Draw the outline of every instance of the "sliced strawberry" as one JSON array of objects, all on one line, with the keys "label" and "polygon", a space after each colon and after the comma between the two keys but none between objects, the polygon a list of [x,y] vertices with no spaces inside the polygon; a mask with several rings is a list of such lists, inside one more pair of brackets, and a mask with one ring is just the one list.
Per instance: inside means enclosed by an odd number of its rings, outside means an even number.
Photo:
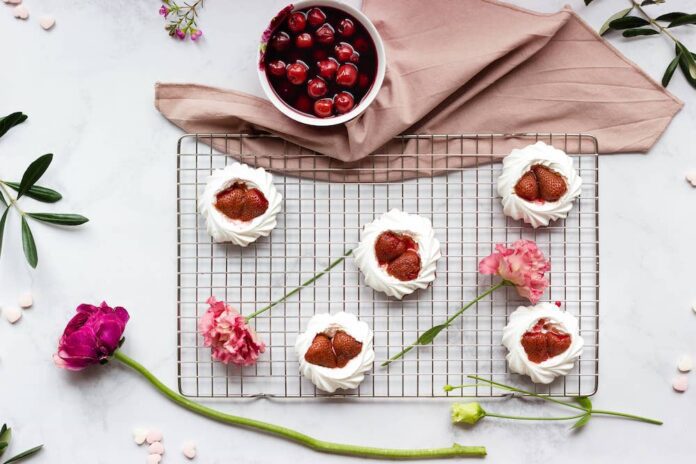
[{"label": "sliced strawberry", "polygon": [[570,346],[572,340],[570,335],[566,333],[548,332],[546,334],[547,348],[547,352],[549,357],[554,357],[566,351]]},{"label": "sliced strawberry", "polygon": [[332,347],[332,343],[329,337],[320,333],[315,336],[311,345],[304,355],[305,360],[310,363],[324,367],[331,368],[337,367],[337,360]]},{"label": "sliced strawberry", "polygon": [[387,268],[387,273],[402,281],[408,281],[417,278],[421,269],[421,262],[419,254],[413,250],[407,250],[397,258],[390,263]]},{"label": "sliced strawberry", "polygon": [[403,239],[403,235],[395,233],[391,231],[387,231],[380,234],[375,244],[375,254],[380,265],[388,264],[389,263],[403,254],[407,249],[407,244]]},{"label": "sliced strawberry", "polygon": [[517,183],[514,188],[516,194],[525,200],[529,201],[533,201],[537,199],[539,195],[539,191],[536,177],[532,171],[526,173],[521,177]]},{"label": "sliced strawberry", "polygon": [[522,336],[521,343],[527,355],[529,360],[535,363],[541,363],[549,358],[547,350],[546,334],[539,332],[527,332]]},{"label": "sliced strawberry", "polygon": [[249,221],[265,213],[269,205],[267,200],[261,191],[255,188],[249,189],[246,184],[239,182],[235,182],[232,186],[217,194],[215,206],[218,210],[231,219],[243,221]]},{"label": "sliced strawberry", "polygon": [[354,339],[354,338],[343,331],[337,331],[332,340],[333,349],[337,360],[337,367],[342,368],[352,359],[356,357],[362,351],[362,343]]},{"label": "sliced strawberry", "polygon": [[545,166],[541,165],[534,165],[532,169],[537,179],[540,197],[546,201],[556,201],[562,197],[567,191],[567,185],[564,177]]}]

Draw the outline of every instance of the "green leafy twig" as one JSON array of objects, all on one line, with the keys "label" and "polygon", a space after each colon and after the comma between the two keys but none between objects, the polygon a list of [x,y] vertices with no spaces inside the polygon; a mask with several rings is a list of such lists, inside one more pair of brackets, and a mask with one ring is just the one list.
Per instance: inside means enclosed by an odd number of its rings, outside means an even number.
[{"label": "green leafy twig", "polygon": [[[668,64],[661,81],[662,85],[666,87],[671,80],[678,65],[689,84],[696,88],[696,55],[689,50],[686,46],[673,35],[670,29],[681,26],[696,24],[696,14],[690,14],[683,12],[670,12],[653,18],[643,7],[648,5],[664,3],[664,0],[644,0],[640,3],[636,0],[629,0],[630,6],[609,17],[599,30],[599,34],[603,35],[611,30],[622,31],[623,36],[629,38],[645,36],[662,35],[666,37],[675,44],[675,58]],[[585,4],[589,5],[593,0],[585,0]],[[631,15],[634,11],[638,15]]]},{"label": "green leafy twig", "polygon": [[[39,445],[30,449],[20,453],[3,462],[3,464],[10,464],[19,462],[28,458],[39,452],[43,447],[43,445]],[[0,456],[2,456],[9,446],[11,438],[11,429],[4,423],[0,429]]]},{"label": "green leafy twig", "polygon": [[555,421],[576,420],[572,428],[579,428],[587,424],[592,416],[596,415],[613,416],[662,426],[663,421],[626,413],[605,410],[595,409],[590,399],[585,396],[573,397],[572,402],[560,400],[508,385],[497,382],[473,375],[467,377],[481,383],[460,385],[459,386],[445,385],[444,390],[448,392],[458,389],[479,385],[483,383],[498,389],[536,398],[576,410],[581,412],[571,416],[546,417],[515,416],[493,413],[484,410],[478,402],[459,403],[452,406],[452,418],[454,422],[473,424],[485,416],[505,419],[531,421]]},{"label": "green leafy twig", "polygon": [[[38,263],[38,254],[35,240],[27,218],[43,222],[66,226],[75,226],[88,222],[87,218],[77,214],[64,214],[37,212],[27,212],[19,206],[18,201],[23,195],[44,203],[54,203],[63,198],[61,194],[52,189],[36,185],[37,181],[43,176],[53,160],[53,154],[45,154],[35,160],[28,166],[23,175],[20,182],[13,182],[0,179],[0,204],[4,206],[4,210],[0,218],[0,254],[2,250],[4,232],[9,211],[13,209],[20,215],[21,223],[22,246],[26,258],[31,267],[35,268]],[[27,120],[27,116],[20,112],[16,112],[0,119],[0,136],[4,135],[11,128]],[[12,195],[11,191],[16,191],[16,196]]]}]

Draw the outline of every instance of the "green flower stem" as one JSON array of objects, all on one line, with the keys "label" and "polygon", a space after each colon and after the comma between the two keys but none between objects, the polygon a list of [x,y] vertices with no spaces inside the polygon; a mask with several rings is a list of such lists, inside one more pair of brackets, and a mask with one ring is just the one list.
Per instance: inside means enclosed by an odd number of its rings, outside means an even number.
[{"label": "green flower stem", "polygon": [[353,250],[348,250],[343,256],[330,263],[328,267],[327,267],[311,278],[303,283],[298,287],[288,293],[281,298],[245,317],[247,321],[248,321],[274,307],[313,283],[342,262],[349,256],[352,254]]},{"label": "green flower stem", "polygon": [[[471,379],[491,385],[503,390],[514,392],[533,397],[560,405],[585,412],[577,417],[583,417],[585,414],[615,416],[662,426],[663,422],[659,420],[631,414],[606,410],[590,409],[585,408],[579,405],[555,399],[548,396],[539,394],[493,381],[474,375],[468,375]],[[461,385],[459,386],[450,386],[445,391],[451,391],[452,389],[469,387],[466,385]],[[486,413],[487,416],[496,417],[502,417],[492,414]],[[567,420],[565,419],[543,419],[546,420]],[[535,420],[533,419],[523,419],[526,420]],[[573,418],[567,417],[568,420]],[[504,417],[507,418],[514,418],[512,417]]]},{"label": "green flower stem", "polygon": [[486,455],[486,447],[476,446],[463,446],[456,444],[446,448],[410,449],[396,449],[367,447],[336,443],[320,440],[285,427],[261,421],[224,413],[195,402],[177,393],[166,386],[142,365],[118,350],[113,354],[115,359],[139,373],[164,395],[172,401],[185,408],[199,415],[224,423],[260,431],[287,439],[319,452],[344,455],[367,457],[382,459],[413,459],[463,457],[481,457]]},{"label": "green flower stem", "polygon": [[558,421],[571,420],[578,419],[586,415],[587,413],[577,415],[573,416],[553,417],[538,417],[518,416],[514,416],[491,413],[486,411],[485,416],[488,417],[492,417],[504,419],[520,420],[529,421]]},{"label": "green flower stem", "polygon": [[642,14],[649,23],[655,27],[673,41],[675,44],[680,45],[680,43],[669,31],[650,16],[642,7],[639,3],[634,0],[629,0],[632,5]]},{"label": "green flower stem", "polygon": [[[495,285],[494,285],[471,301],[464,306],[452,316],[447,319],[443,326],[447,327],[464,312],[472,306],[501,287],[511,285],[513,284],[505,280]],[[387,366],[392,362],[402,357],[413,349],[419,345],[424,345],[425,343],[421,342],[420,338],[398,353],[382,363],[381,366]]]}]

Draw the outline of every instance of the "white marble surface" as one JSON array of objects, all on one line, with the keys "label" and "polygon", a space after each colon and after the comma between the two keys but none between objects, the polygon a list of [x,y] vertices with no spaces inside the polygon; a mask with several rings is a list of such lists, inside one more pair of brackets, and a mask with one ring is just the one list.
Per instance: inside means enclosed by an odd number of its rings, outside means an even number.
[{"label": "white marble surface", "polygon": [[[199,463],[350,462],[349,458],[317,455],[292,443],[206,421],[169,404],[139,377],[115,365],[76,375],[57,370],[50,361],[58,336],[77,303],[107,301],[128,307],[132,314],[126,349],[168,383],[175,386],[175,142],[180,132],[161,117],[152,106],[154,81],[192,81],[259,93],[252,57],[263,22],[284,4],[280,1],[232,2],[209,1],[201,19],[206,36],[200,44],[179,43],[166,37],[156,1],[24,0],[32,15],[26,23],[13,19],[10,8],[0,3],[0,35],[3,67],[0,76],[0,114],[22,109],[31,119],[0,141],[0,172],[3,179],[18,178],[29,161],[45,151],[57,154],[44,182],[66,194],[56,209],[84,213],[92,221],[80,231],[61,231],[37,224],[34,228],[41,258],[38,270],[30,272],[21,255],[17,217],[10,218],[0,268],[0,305],[14,304],[20,292],[31,288],[37,303],[15,327],[0,319],[0,418],[16,428],[14,452],[41,441],[47,448],[32,463],[144,463],[145,450],[134,445],[129,432],[135,426],[154,426],[165,431],[166,463],[183,462],[179,449],[186,438],[199,442]],[[683,353],[696,354],[696,315],[688,308],[696,299],[694,229],[696,225],[696,190],[683,181],[686,170],[696,170],[693,148],[696,94],[678,74],[669,89],[687,103],[650,155],[605,156],[601,161],[602,258],[600,387],[594,400],[597,405],[664,418],[662,427],[598,418],[577,434],[565,424],[514,424],[488,420],[469,430],[449,425],[447,402],[405,402],[353,404],[280,403],[268,401],[216,404],[223,409],[287,425],[325,439],[395,447],[444,446],[452,442],[487,445],[489,453],[486,463],[545,462],[562,456],[563,462],[666,462],[694,456],[696,388],[679,395],[670,390],[677,359]],[[611,42],[658,80],[671,56],[671,45],[660,37],[627,41],[614,36]],[[572,0],[572,6],[595,27],[627,1],[602,0],[587,8],[581,0]],[[515,0],[520,5],[551,12],[563,6],[564,0]],[[55,15],[58,24],[48,33],[39,28],[38,17],[46,12]],[[669,9],[690,11],[694,4],[690,0],[669,0]],[[696,50],[696,33],[684,27],[677,32]],[[494,406],[511,410],[522,408],[518,401]],[[696,372],[689,377],[696,386]]]}]

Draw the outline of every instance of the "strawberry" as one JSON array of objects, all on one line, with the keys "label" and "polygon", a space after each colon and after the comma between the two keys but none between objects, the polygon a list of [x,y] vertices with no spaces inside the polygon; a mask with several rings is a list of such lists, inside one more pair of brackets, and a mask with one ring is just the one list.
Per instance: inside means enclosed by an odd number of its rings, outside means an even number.
[{"label": "strawberry", "polygon": [[536,176],[532,171],[526,173],[521,177],[517,183],[514,188],[516,194],[525,200],[529,201],[533,201],[537,199],[539,194]]},{"label": "strawberry", "polygon": [[525,351],[529,360],[535,363],[541,363],[549,358],[547,348],[546,334],[539,332],[526,332],[522,337],[521,344]]},{"label": "strawberry", "polygon": [[337,367],[342,368],[352,359],[356,357],[362,351],[362,343],[356,340],[345,332],[343,331],[337,331],[331,341],[337,362]]},{"label": "strawberry", "polygon": [[243,221],[249,221],[263,214],[268,209],[268,201],[260,190],[253,188],[249,190],[245,183],[235,182],[232,186],[217,194],[215,206],[221,212],[232,219]]},{"label": "strawberry", "polygon": [[563,176],[543,165],[534,165],[532,169],[537,179],[540,196],[543,200],[553,202],[561,198],[567,191],[567,185]]},{"label": "strawberry", "polygon": [[407,249],[407,244],[402,238],[402,234],[397,234],[391,231],[387,231],[380,234],[375,243],[375,254],[379,264],[383,265],[391,262],[403,254]]},{"label": "strawberry", "polygon": [[549,357],[554,357],[566,351],[569,347],[571,343],[571,337],[568,333],[546,332],[546,338],[547,352]]},{"label": "strawberry", "polygon": [[394,277],[402,281],[406,281],[415,279],[421,271],[421,262],[420,257],[416,251],[412,250],[407,250],[388,265],[387,272]]},{"label": "strawberry", "polygon": [[324,367],[331,368],[337,367],[337,360],[332,347],[332,342],[327,335],[320,333],[315,336],[311,345],[305,353],[304,357],[307,362]]}]

